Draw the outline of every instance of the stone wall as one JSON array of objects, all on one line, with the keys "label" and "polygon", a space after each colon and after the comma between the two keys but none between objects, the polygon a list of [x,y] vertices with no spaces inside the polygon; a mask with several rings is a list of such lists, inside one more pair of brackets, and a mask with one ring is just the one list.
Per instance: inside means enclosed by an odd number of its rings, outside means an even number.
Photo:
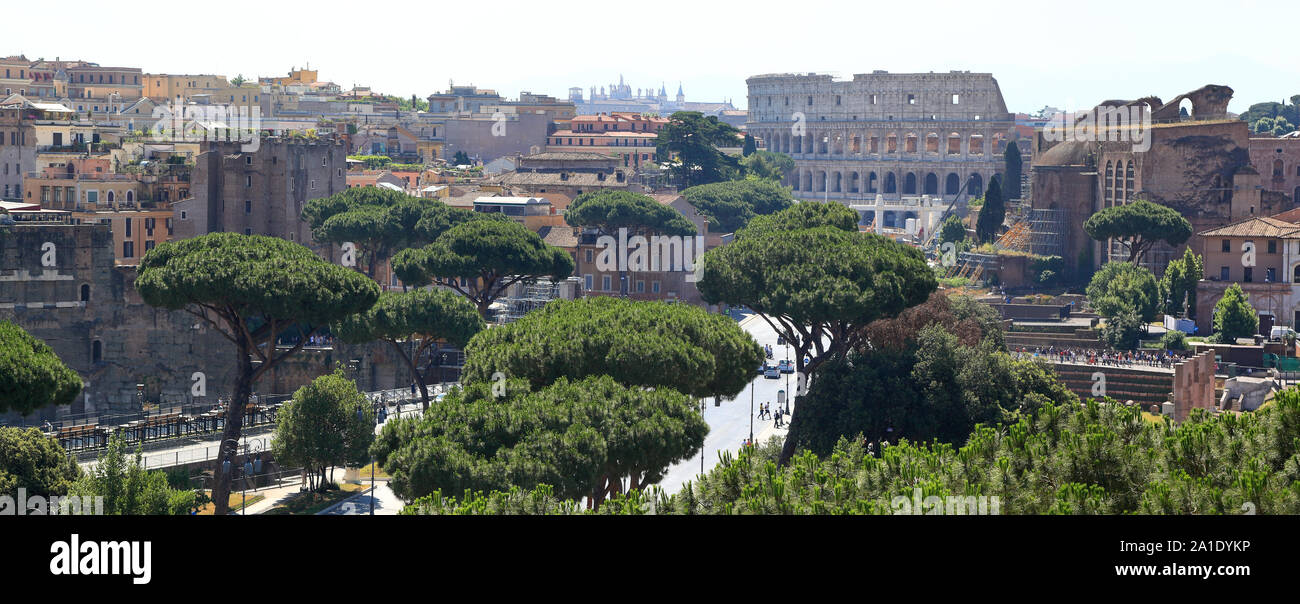
[{"label": "stone wall", "polygon": [[[0,229],[0,320],[12,321],[51,346],[61,359],[81,376],[86,388],[71,406],[39,410],[26,421],[83,416],[111,417],[139,414],[136,384],[144,384],[144,402],[168,405],[215,403],[217,397],[228,397],[233,389],[236,355],[233,344],[188,313],[158,309],[145,304],[134,288],[135,267],[115,267],[110,227],[101,224],[21,223]],[[409,374],[387,345],[373,344],[304,350],[282,363],[253,385],[258,394],[287,394],[351,358],[361,359],[357,385],[365,390],[398,387],[409,384]],[[207,397],[196,398],[191,394],[196,372],[203,374]],[[13,423],[19,419],[11,413],[0,420]]]}]

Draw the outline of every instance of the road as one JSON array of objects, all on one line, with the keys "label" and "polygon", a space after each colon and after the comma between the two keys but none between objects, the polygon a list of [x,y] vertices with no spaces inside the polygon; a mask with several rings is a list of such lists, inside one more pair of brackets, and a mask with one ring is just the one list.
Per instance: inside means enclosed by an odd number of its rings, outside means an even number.
[{"label": "road", "polygon": [[[757,375],[755,366],[755,376],[751,384],[732,401],[723,401],[718,406],[713,399],[706,399],[704,417],[710,428],[703,450],[703,466],[706,471],[717,465],[721,452],[729,450],[733,454],[741,448],[745,439],[749,438],[752,418],[755,442],[762,443],[774,436],[784,438],[787,430],[775,428],[773,420],[754,418],[760,403],[769,402],[772,410],[776,410],[779,390],[794,391],[797,383],[795,374],[782,374],[778,380]],[[777,345],[777,334],[765,321],[754,314],[739,323],[760,345],[772,344],[774,352],[771,364],[787,358],[793,361],[794,349]],[[687,481],[694,481],[701,471],[701,454],[671,467],[659,484],[666,492],[677,493]],[[752,396],[754,412],[750,413]]]}]

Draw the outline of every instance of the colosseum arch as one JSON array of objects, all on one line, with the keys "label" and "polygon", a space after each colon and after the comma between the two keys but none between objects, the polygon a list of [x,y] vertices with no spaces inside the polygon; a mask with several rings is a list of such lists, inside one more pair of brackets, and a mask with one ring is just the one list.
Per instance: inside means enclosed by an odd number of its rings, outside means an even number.
[{"label": "colosseum arch", "polygon": [[926,134],[925,147],[925,151],[928,153],[939,153],[939,135],[933,131]]},{"label": "colosseum arch", "polygon": [[918,153],[918,136],[914,133],[908,133],[905,138],[904,149],[904,153]]},{"label": "colosseum arch", "polygon": [[958,174],[954,172],[950,172],[946,177],[945,188],[945,195],[955,195],[959,193],[960,189],[960,178]]},{"label": "colosseum arch", "polygon": [[897,153],[899,149],[898,141],[898,137],[896,133],[891,133],[886,136],[885,143],[885,153],[892,154]]},{"label": "colosseum arch", "polygon": [[892,171],[886,173],[885,178],[884,190],[882,191],[886,194],[893,194],[897,193],[897,184],[895,175]]},{"label": "colosseum arch", "polygon": [[834,174],[833,183],[833,187],[832,192],[841,193],[843,192],[842,187],[843,173],[840,171],[836,171]]},{"label": "colosseum arch", "polygon": [[860,193],[860,175],[858,171],[854,171],[850,173],[849,186],[849,193]]},{"label": "colosseum arch", "polygon": [[946,153],[949,155],[961,155],[961,135],[956,132],[951,132],[948,136]]},{"label": "colosseum arch", "polygon": [[973,197],[978,197],[982,195],[984,191],[984,184],[983,177],[978,173],[972,173],[969,178],[968,182],[967,191],[968,196]]},{"label": "colosseum arch", "polygon": [[937,195],[939,191],[938,177],[932,172],[926,174],[924,181],[924,186],[923,193],[929,195]]},{"label": "colosseum arch", "polygon": [[903,190],[903,194],[908,195],[913,195],[917,194],[917,178],[916,174],[912,172],[908,172],[905,177]]},{"label": "colosseum arch", "polygon": [[968,146],[968,155],[985,155],[984,142],[984,136],[981,134],[974,134],[969,137]]},{"label": "colosseum arch", "polygon": [[874,194],[878,193],[878,178],[876,172],[871,171],[866,178],[866,193]]}]

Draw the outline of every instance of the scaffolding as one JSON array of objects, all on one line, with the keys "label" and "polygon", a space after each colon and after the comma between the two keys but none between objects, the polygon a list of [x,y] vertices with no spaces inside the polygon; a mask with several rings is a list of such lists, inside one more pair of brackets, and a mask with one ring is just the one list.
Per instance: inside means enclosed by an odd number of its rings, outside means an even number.
[{"label": "scaffolding", "polygon": [[502,322],[508,323],[522,318],[525,314],[541,307],[560,296],[560,290],[559,283],[544,279],[519,283],[514,295],[504,300],[506,307],[499,317]]},{"label": "scaffolding", "polygon": [[1043,256],[1063,256],[1065,252],[1066,226],[1066,212],[1056,209],[1031,209],[1026,216],[1029,231],[1028,246],[1024,251]]}]

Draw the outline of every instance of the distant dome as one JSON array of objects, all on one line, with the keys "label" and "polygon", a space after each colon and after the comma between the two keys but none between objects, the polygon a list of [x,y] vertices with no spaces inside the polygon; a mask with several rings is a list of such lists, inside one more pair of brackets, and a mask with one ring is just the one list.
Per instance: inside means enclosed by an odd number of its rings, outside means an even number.
[{"label": "distant dome", "polygon": [[1080,141],[1070,141],[1057,144],[1033,160],[1033,166],[1068,166],[1087,165],[1091,164],[1091,149],[1089,143]]}]

